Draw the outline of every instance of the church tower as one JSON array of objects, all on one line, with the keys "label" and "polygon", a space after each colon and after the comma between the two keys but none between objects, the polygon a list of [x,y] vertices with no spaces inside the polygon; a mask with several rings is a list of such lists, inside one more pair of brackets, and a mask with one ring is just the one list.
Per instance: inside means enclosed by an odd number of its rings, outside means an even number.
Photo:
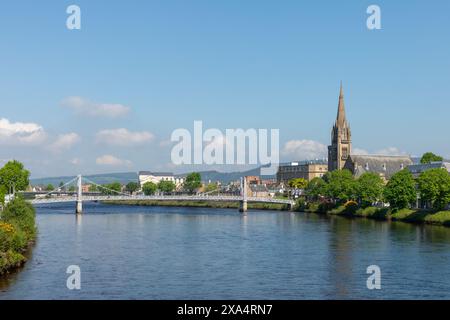
[{"label": "church tower", "polygon": [[337,117],[331,132],[331,144],[328,148],[328,170],[331,171],[344,168],[345,162],[351,153],[351,132],[350,127],[346,119],[345,113],[344,96],[343,91],[342,82],[341,82],[339,99]]}]

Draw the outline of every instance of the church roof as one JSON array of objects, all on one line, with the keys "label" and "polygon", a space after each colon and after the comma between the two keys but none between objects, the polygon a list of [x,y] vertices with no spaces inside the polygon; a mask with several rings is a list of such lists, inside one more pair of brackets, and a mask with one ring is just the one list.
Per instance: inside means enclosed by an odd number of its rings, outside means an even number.
[{"label": "church roof", "polygon": [[390,179],[392,175],[408,166],[414,164],[410,156],[398,156],[376,155],[350,155],[347,161],[351,163],[353,168],[353,173],[357,178],[361,175],[366,172],[374,172],[383,175],[386,179]]}]

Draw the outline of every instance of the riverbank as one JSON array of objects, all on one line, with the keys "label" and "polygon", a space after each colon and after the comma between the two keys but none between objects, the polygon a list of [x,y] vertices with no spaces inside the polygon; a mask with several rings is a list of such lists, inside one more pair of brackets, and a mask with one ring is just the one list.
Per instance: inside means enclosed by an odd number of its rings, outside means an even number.
[{"label": "riverbank", "polygon": [[387,208],[370,207],[364,208],[358,208],[354,206],[344,206],[344,205],[333,208],[325,205],[321,205],[313,203],[303,208],[298,208],[297,210],[314,213],[345,216],[355,218],[365,218],[388,221],[398,221],[410,223],[421,224],[439,225],[442,226],[450,227],[450,211],[444,211],[434,212],[426,210],[408,209],[402,209],[398,210]]},{"label": "riverbank", "polygon": [[[122,205],[127,205],[150,206],[159,206],[182,207],[192,207],[215,208],[222,208],[239,209],[239,201],[223,201],[218,202],[210,201],[182,201],[160,200],[136,200],[118,201],[110,200],[108,201],[102,201],[107,204]],[[284,204],[266,203],[252,203],[248,202],[248,209],[263,210],[270,210],[285,211],[289,210],[288,206]]]},{"label": "riverbank", "polygon": [[21,267],[27,261],[26,254],[33,244],[35,240],[37,232],[35,221],[35,210],[31,204],[22,199],[17,198],[8,204],[0,216],[0,276],[7,274]]}]

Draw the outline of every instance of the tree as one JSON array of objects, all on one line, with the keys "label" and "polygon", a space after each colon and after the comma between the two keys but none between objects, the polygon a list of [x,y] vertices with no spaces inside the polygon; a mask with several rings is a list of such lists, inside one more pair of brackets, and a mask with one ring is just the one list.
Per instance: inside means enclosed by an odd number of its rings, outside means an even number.
[{"label": "tree", "polygon": [[161,192],[165,193],[169,193],[175,190],[176,186],[174,182],[172,181],[162,180],[158,183],[157,187]]},{"label": "tree", "polygon": [[76,191],[76,187],[72,185],[72,187],[71,185],[68,189],[69,192],[75,192]]},{"label": "tree", "polygon": [[217,183],[208,183],[205,188],[204,192],[209,192],[218,191],[219,189],[219,184]]},{"label": "tree", "polygon": [[45,191],[51,191],[55,190],[54,186],[52,184],[48,184],[45,189],[47,190]]},{"label": "tree", "polygon": [[380,200],[382,198],[384,185],[383,181],[379,175],[375,173],[371,172],[366,172],[361,175],[357,181],[356,188],[356,193],[363,207],[369,206],[375,202]]},{"label": "tree", "polygon": [[119,182],[114,182],[112,183],[103,185],[103,188],[101,188],[101,192],[106,195],[117,195],[117,193],[121,192],[122,186]]},{"label": "tree", "polygon": [[411,173],[408,169],[403,169],[393,175],[387,184],[384,190],[384,197],[389,203],[392,208],[399,209],[407,208],[410,204],[416,200],[416,193],[415,182],[413,177]]},{"label": "tree", "polygon": [[435,210],[441,210],[445,208],[450,201],[450,176],[446,169],[442,168],[436,168],[427,170],[422,173],[417,180],[418,186],[419,191],[422,199],[430,202]]},{"label": "tree", "polygon": [[63,191],[64,182],[63,184],[62,180],[59,184],[59,190],[62,191]]},{"label": "tree", "polygon": [[419,163],[426,164],[436,161],[442,161],[443,159],[444,158],[431,152],[428,152],[424,153]]},{"label": "tree", "polygon": [[325,182],[322,178],[316,177],[311,180],[307,185],[305,191],[308,196],[317,199],[319,196],[324,195],[325,191],[325,187],[326,183]]},{"label": "tree", "polygon": [[308,182],[306,179],[302,178],[296,178],[289,180],[288,185],[289,187],[297,189],[305,189],[308,184]]},{"label": "tree", "polygon": [[202,186],[200,173],[195,172],[188,174],[183,185],[185,190],[192,193],[194,191]]},{"label": "tree", "polygon": [[5,164],[3,168],[0,169],[0,185],[4,186],[9,190],[11,189],[13,192],[18,191],[25,190],[29,184],[29,175],[30,175],[29,171],[24,168],[23,164],[18,161],[14,160]]},{"label": "tree", "polygon": [[99,190],[99,189],[96,185],[92,184],[89,186],[89,192],[98,192]]},{"label": "tree", "polygon": [[139,189],[139,184],[136,182],[129,182],[126,186],[125,188],[127,192],[128,191],[131,195],[132,194]]},{"label": "tree", "polygon": [[345,202],[355,198],[356,188],[356,182],[352,174],[349,170],[346,169],[342,170],[335,170],[327,173],[324,177],[326,184],[324,188],[325,195],[337,202]]},{"label": "tree", "polygon": [[142,189],[145,195],[150,196],[148,195],[152,195],[156,192],[157,188],[157,185],[155,183],[151,182],[147,182],[143,184]]}]

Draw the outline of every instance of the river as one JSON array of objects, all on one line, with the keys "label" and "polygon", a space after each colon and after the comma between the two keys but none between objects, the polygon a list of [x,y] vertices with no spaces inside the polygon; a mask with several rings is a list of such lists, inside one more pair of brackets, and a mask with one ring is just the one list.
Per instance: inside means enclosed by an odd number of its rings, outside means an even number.
[{"label": "river", "polygon": [[[37,207],[38,239],[26,265],[22,270],[0,281],[0,299],[450,299],[450,228],[337,217],[327,217],[314,214],[268,211],[250,211],[246,217],[234,210],[228,209],[116,206],[98,203],[84,203],[84,215],[77,218],[74,213],[74,204],[56,204]],[[369,265],[378,265],[381,271],[381,290],[368,290],[366,283],[368,276],[366,270]],[[68,290],[66,268],[71,265],[78,265],[81,271],[81,290]]]}]

